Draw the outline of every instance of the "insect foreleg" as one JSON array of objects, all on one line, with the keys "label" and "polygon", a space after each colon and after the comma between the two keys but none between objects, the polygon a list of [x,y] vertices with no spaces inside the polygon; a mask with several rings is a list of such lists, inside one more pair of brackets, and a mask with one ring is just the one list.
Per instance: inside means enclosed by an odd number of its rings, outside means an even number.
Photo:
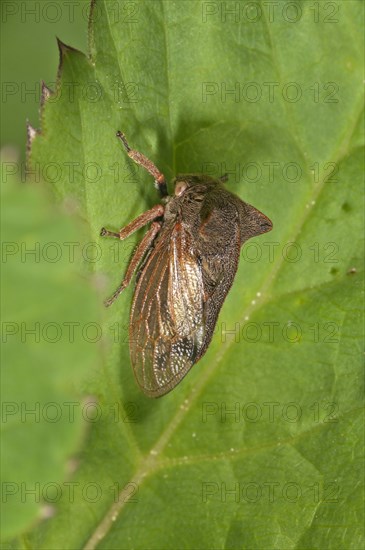
[{"label": "insect foreleg", "polygon": [[140,215],[126,226],[120,229],[119,233],[110,231],[104,228],[101,229],[100,236],[109,236],[117,238],[121,240],[126,238],[133,233],[150,222],[161,216],[163,216],[164,212],[164,207],[161,205],[155,205],[154,207]]},{"label": "insect foreleg", "polygon": [[144,168],[154,177],[155,183],[156,188],[159,190],[161,197],[167,196],[168,195],[166,182],[165,177],[154,164],[154,163],[141,153],[135,150],[131,149],[124,134],[119,130],[116,135],[122,142],[124,146],[129,157],[133,160],[138,164]]},{"label": "insect foreleg", "polygon": [[138,246],[130,262],[126,273],[124,278],[119,286],[110,298],[104,302],[106,307],[109,307],[116,299],[119,295],[129,284],[138,266],[160,229],[162,225],[158,222],[153,222],[151,227],[142,240]]}]

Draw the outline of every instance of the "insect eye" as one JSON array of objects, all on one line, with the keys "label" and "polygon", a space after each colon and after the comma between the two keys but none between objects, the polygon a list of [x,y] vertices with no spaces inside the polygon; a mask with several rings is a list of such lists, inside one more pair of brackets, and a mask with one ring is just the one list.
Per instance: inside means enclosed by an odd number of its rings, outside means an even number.
[{"label": "insect eye", "polygon": [[188,186],[186,181],[178,181],[175,186],[175,196],[180,196],[184,193]]}]

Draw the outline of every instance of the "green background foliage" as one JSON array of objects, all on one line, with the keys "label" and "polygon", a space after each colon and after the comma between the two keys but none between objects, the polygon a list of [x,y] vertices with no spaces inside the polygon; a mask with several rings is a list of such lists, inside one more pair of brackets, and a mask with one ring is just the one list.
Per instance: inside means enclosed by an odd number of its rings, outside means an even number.
[{"label": "green background foliage", "polygon": [[[114,134],[123,129],[133,147],[149,156],[169,179],[176,173],[210,171],[217,175],[232,170],[227,187],[273,219],[274,232],[253,240],[243,249],[236,280],[219,317],[216,333],[207,354],[172,393],[158,400],[147,399],[135,385],[129,359],[127,333],[132,288],[127,289],[113,307],[98,314],[93,301],[76,288],[61,295],[84,322],[101,322],[103,338],[84,354],[79,340],[71,349],[75,356],[51,363],[53,375],[65,382],[75,367],[73,390],[97,402],[95,422],[80,417],[75,425],[56,424],[43,449],[48,461],[62,448],[49,473],[30,455],[25,475],[22,464],[8,479],[59,483],[63,494],[53,505],[53,517],[26,531],[44,507],[16,497],[6,502],[12,534],[23,533],[7,546],[14,548],[246,548],[363,548],[363,472],[360,458],[363,446],[363,399],[361,351],[363,228],[361,183],[363,170],[362,2],[280,2],[272,14],[264,3],[240,3],[237,18],[223,14],[223,2],[94,2],[88,56],[60,43],[61,63],[58,86],[44,104],[41,114],[41,131],[32,144],[31,165],[40,172],[60,204],[71,206],[80,222],[79,242],[95,241],[102,251],[96,262],[80,262],[84,288],[93,282],[99,302],[114,290],[143,231],[120,244],[98,238],[101,226],[116,230],[158,201],[150,176],[130,163]],[[71,477],[60,476],[60,461],[77,455],[77,467]],[[19,384],[19,401],[27,400]],[[34,436],[34,449],[41,443]]]},{"label": "green background foliage", "polygon": [[[79,260],[76,254],[73,270],[67,256],[62,253],[61,243],[80,240],[72,222],[49,204],[49,200],[40,189],[24,186],[13,180],[2,184],[2,247],[3,275],[1,311],[2,315],[2,469],[2,536],[7,538],[34,523],[34,519],[52,514],[52,507],[38,497],[45,486],[51,500],[56,496],[54,484],[65,480],[65,476],[71,473],[74,461],[69,460],[84,440],[88,427],[81,414],[80,391],[77,389],[91,367],[97,364],[98,346],[92,342],[96,331],[94,325],[87,328],[86,338],[82,337],[82,328],[86,326],[97,310],[95,294],[77,272]],[[84,404],[91,400],[85,396]]]},{"label": "green background foliage", "polygon": [[89,9],[89,1],[64,3],[63,0],[47,1],[28,1],[16,0],[1,2],[0,7],[1,16],[0,25],[0,46],[2,95],[0,129],[0,139],[1,147],[10,145],[18,149],[23,161],[25,157],[25,119],[37,122],[41,92],[41,81],[43,80],[53,86],[56,80],[56,68],[58,60],[58,53],[55,44],[55,37],[61,35],[64,41],[84,51],[87,46],[87,25]]}]

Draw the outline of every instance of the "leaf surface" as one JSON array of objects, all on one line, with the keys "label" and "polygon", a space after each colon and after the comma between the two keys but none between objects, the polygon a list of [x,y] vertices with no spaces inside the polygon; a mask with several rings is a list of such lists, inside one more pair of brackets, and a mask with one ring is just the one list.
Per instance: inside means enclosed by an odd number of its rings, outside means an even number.
[{"label": "leaf surface", "polygon": [[[360,455],[363,442],[363,395],[361,361],[362,247],[361,178],[363,170],[362,18],[364,5],[356,1],[323,3],[279,3],[273,14],[265,3],[238,3],[236,16],[223,12],[225,3],[158,1],[124,3],[95,1],[90,28],[90,58],[61,44],[60,96],[47,100],[42,113],[42,132],[33,143],[32,160],[44,166],[52,160],[62,168],[62,176],[51,184],[59,198],[73,197],[90,230],[90,240],[101,245],[101,258],[92,265],[96,274],[109,276],[104,288],[106,297],[119,282],[141,232],[122,243],[99,239],[101,226],[117,230],[158,201],[150,176],[129,162],[114,134],[122,129],[132,146],[152,159],[168,178],[186,172],[230,173],[227,188],[268,215],[275,225],[272,233],[250,241],[242,251],[237,277],[220,315],[213,341],[206,355],[173,392],[160,400],[149,400],[136,388],[129,360],[127,334],[131,287],[103,315],[103,365],[83,389],[97,397],[102,413],[92,427],[76,472],[74,498],[64,491],[55,516],[30,534],[27,545],[38,548],[234,548],[361,548],[363,541]],[[66,171],[73,162],[73,177]]]}]

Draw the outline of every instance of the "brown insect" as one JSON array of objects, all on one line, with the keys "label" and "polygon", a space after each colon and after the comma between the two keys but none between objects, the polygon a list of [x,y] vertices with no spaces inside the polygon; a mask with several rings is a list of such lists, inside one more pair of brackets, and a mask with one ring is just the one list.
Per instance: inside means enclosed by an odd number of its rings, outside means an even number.
[{"label": "brown insect", "polygon": [[190,369],[204,354],[209,346],[220,309],[231,286],[237,270],[241,246],[250,238],[272,230],[272,222],[258,210],[224,188],[223,183],[228,178],[215,179],[209,176],[192,174],[179,175],[173,180],[175,187],[174,196],[168,195],[165,177],[151,161],[142,154],[130,148],[123,133],[118,132],[117,136],[122,142],[129,157],[144,168],[153,176],[163,204],[159,204],[139,216],[117,233],[102,228],[100,236],[110,236],[123,240],[140,228],[151,222],[151,226],[136,249],[121,284],[105,304],[110,306],[131,281],[134,273],[138,268],[137,281],[130,316],[130,355],[136,380],[145,394],[151,397],[159,397],[169,392],[180,382]]}]

